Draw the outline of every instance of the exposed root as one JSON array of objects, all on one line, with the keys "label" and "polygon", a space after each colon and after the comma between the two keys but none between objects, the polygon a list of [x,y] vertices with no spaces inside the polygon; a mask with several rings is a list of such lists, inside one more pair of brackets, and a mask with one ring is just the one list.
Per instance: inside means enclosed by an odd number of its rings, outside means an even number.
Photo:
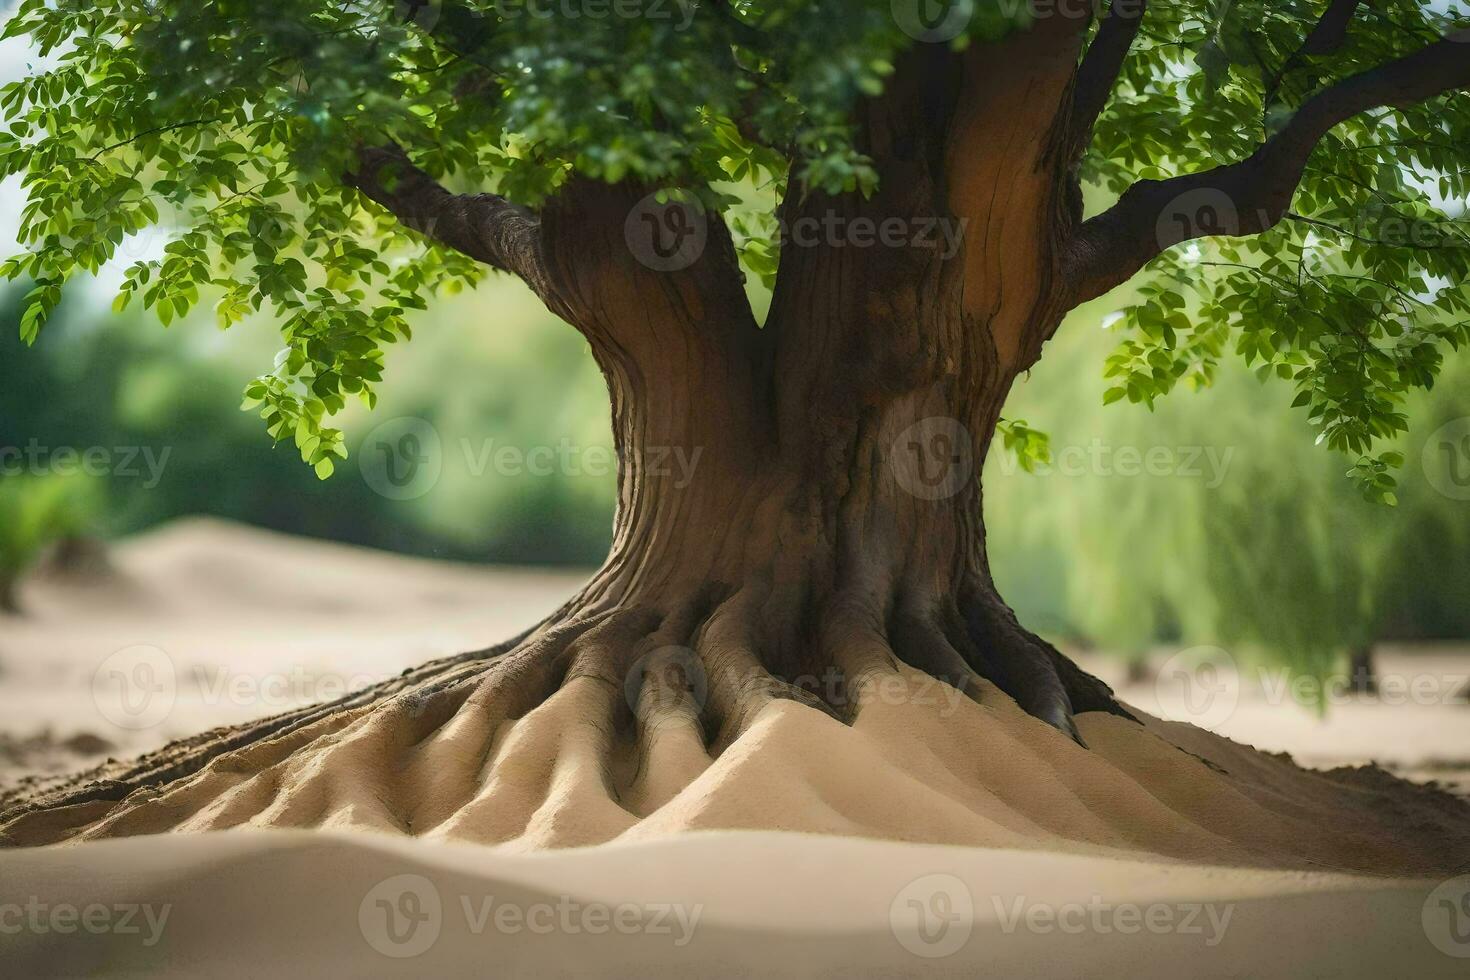
[{"label": "exposed root", "polygon": [[[756,579],[735,590],[707,587],[661,609],[631,607],[545,624],[499,647],[439,660],[330,703],[305,707],[258,722],[211,731],[126,763],[114,762],[85,775],[22,788],[0,801],[0,831],[9,843],[32,843],[178,828],[215,829],[239,825],[317,825],[360,822],[370,807],[336,784],[344,776],[366,782],[369,796],[405,798],[372,822],[400,832],[494,839],[521,835],[529,819],[484,821],[482,813],[493,799],[504,817],[507,797],[536,798],[555,773],[527,770],[516,755],[541,727],[556,718],[556,745],[572,743],[593,762],[602,785],[578,792],[601,792],[643,815],[672,798],[755,725],[774,702],[790,701],[850,724],[909,664],[979,702],[983,683],[972,662],[983,662],[953,603],[918,594],[889,610],[865,591],[847,590],[830,597],[811,637],[806,671],[785,677],[771,668],[773,643],[792,646],[801,605]],[[1069,715],[1040,714],[1052,724],[1070,725]],[[1022,706],[1051,711],[1051,703],[1032,700]]]},{"label": "exposed root", "polygon": [[1074,721],[1075,714],[1101,711],[1134,721],[1139,720],[1118,701],[1108,685],[1084,671],[1052,645],[1021,626],[1015,614],[989,582],[977,583],[964,598],[964,620],[976,648],[983,651],[991,673],[987,675],[1025,710],[1069,735],[1082,746],[1086,745]]},{"label": "exposed root", "polygon": [[[706,588],[657,607],[631,605],[540,627],[502,647],[438,661],[346,698],[181,742],[136,761],[56,784],[0,812],[0,843],[31,845],[128,835],[250,827],[346,828],[522,847],[572,846],[694,827],[766,827],[1011,846],[1080,846],[1155,851],[1189,859],[1273,863],[1298,852],[1304,865],[1416,868],[1413,849],[1382,835],[1381,824],[1407,805],[1425,840],[1444,841],[1455,861],[1470,854],[1470,842],[1453,837],[1454,816],[1381,786],[1350,787],[1193,730],[1138,724],[1105,689],[994,609],[914,593],[887,605],[863,590],[836,590],[815,611],[757,580],[736,589]],[[1337,841],[1319,841],[1326,813],[1341,805],[1354,814]],[[798,674],[788,665],[799,636],[810,655]],[[785,670],[773,669],[772,637],[783,638]]]}]

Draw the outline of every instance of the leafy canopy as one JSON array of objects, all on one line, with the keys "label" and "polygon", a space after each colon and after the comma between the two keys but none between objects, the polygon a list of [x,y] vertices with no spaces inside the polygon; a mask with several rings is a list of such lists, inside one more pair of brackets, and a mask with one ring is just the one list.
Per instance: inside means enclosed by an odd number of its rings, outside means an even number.
[{"label": "leafy canopy", "polygon": [[[398,143],[426,173],[457,189],[489,189],[532,207],[575,173],[612,182],[628,179],[689,188],[732,216],[746,267],[769,282],[777,267],[769,213],[742,213],[732,181],[783,195],[787,181],[836,193],[868,193],[877,177],[853,144],[849,120],[855,100],[879,92],[911,37],[915,0],[223,0],[22,0],[4,35],[29,37],[42,60],[33,76],[0,89],[0,175],[25,174],[24,251],[0,270],[34,282],[20,330],[32,342],[73,274],[97,271],[138,235],[162,236],[162,256],[129,266],[116,306],[139,299],[167,324],[203,301],[213,303],[221,328],[264,310],[286,341],[276,363],[245,392],[276,439],[292,439],[323,477],[347,451],[327,420],[354,394],[372,404],[386,346],[410,335],[407,317],[436,291],[475,283],[484,268],[409,231],[344,183],[358,147]],[[1409,389],[1431,385],[1444,345],[1468,340],[1465,229],[1470,102],[1460,95],[1358,118],[1337,128],[1319,149],[1296,197],[1294,218],[1258,238],[1182,246],[1159,259],[1126,319],[1131,333],[1106,369],[1118,381],[1107,397],[1150,403],[1180,382],[1207,384],[1226,349],[1293,385],[1329,445],[1357,455],[1404,427],[1397,405]],[[1340,48],[1320,58],[1299,51],[1326,3],[1270,0],[1177,0],[1152,7],[1096,133],[1082,175],[1101,191],[1244,158],[1315,90],[1432,41],[1465,20],[1457,3],[1381,0],[1360,13]],[[958,47],[1023,29],[1032,12],[1020,0],[965,0]],[[1387,495],[1393,458],[1364,458],[1354,470],[1373,494]],[[1009,440],[1034,454],[1038,435],[1022,425]],[[1404,242],[1386,232],[1401,220],[1414,230]]]}]

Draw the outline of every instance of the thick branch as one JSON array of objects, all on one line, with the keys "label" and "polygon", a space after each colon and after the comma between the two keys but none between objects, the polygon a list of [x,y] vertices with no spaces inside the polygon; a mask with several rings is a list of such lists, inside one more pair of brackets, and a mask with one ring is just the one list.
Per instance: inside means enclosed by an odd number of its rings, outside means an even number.
[{"label": "thick branch", "polygon": [[1108,11],[1101,24],[1078,69],[1069,110],[1067,146],[1069,161],[1075,161],[1087,148],[1097,119],[1109,102],[1127,57],[1144,20],[1148,0],[1111,0]]},{"label": "thick branch", "polygon": [[1143,180],[1129,188],[1112,208],[1084,223],[1072,243],[1068,262],[1076,292],[1074,302],[1085,302],[1126,281],[1162,251],[1186,241],[1217,235],[1236,237],[1258,234],[1275,226],[1288,211],[1306,164],[1320,140],[1336,125],[1371,109],[1415,105],[1443,93],[1470,87],[1470,57],[1462,40],[1444,39],[1417,52],[1332,85],[1309,99],[1285,126],[1245,161],[1162,181]]},{"label": "thick branch", "polygon": [[539,221],[532,213],[494,194],[453,194],[411,162],[401,148],[391,145],[382,147],[363,147],[358,152],[358,170],[344,175],[344,181],[397,217],[405,226],[483,263],[519,276],[553,309],[560,307],[543,261]]}]

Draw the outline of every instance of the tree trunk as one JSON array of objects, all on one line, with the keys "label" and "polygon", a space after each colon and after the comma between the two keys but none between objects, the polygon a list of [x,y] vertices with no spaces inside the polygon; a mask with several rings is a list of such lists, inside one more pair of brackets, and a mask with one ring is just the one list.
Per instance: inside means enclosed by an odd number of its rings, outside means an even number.
[{"label": "tree trunk", "polygon": [[1374,659],[1374,648],[1372,643],[1365,643],[1352,648],[1349,655],[1349,668],[1348,689],[1355,694],[1367,696],[1377,695],[1378,683]]},{"label": "tree trunk", "polygon": [[[526,715],[557,692],[582,688],[590,722],[630,735],[649,766],[667,766],[671,786],[682,786],[679,758],[684,750],[720,753],[741,736],[772,699],[793,699],[849,723],[903,665],[925,672],[979,701],[982,676],[1012,696],[1023,708],[1079,741],[1073,712],[1103,710],[1126,715],[1107,689],[1021,626],[995,590],[985,558],[979,474],[1005,391],[992,375],[938,378],[892,397],[785,415],[773,406],[801,402],[796,378],[771,361],[768,376],[714,373],[680,384],[676,375],[609,371],[617,448],[622,462],[615,541],[607,562],[580,593],[533,632],[504,646],[440,661],[342,701],[208,734],[18,802],[0,826],[14,843],[43,843],[71,836],[151,832],[195,821],[240,771],[262,772],[294,754],[324,752],[352,724],[381,729],[383,739],[412,742],[453,721],[487,728]],[[445,758],[425,766],[423,779],[446,780],[467,761]],[[426,827],[457,819],[445,812],[419,815]],[[230,814],[211,814],[206,826],[229,826]],[[186,780],[211,764],[203,785]]]},{"label": "tree trunk", "polygon": [[[627,228],[649,189],[570,182],[541,214],[538,292],[586,336],[607,381],[621,469],[614,545],[603,569],[551,619],[511,644],[440,661],[338,702],[199,737],[42,793],[13,798],[0,830],[17,843],[149,831],[178,826],[228,826],[246,817],[217,807],[221,789],[299,754],[323,754],[313,771],[324,780],[348,730],[411,746],[447,723],[492,731],[569,688],[608,731],[634,731],[640,759],[677,785],[693,747],[718,753],[737,739],[772,699],[793,699],[851,722],[884,679],[914,667],[977,699],[986,677],[1030,713],[1081,743],[1073,714],[1104,710],[1128,717],[1109,690],[1022,626],[996,591],[986,557],[980,474],[1012,381],[1033,364],[1070,304],[1055,243],[1076,209],[1069,164],[1057,155],[1057,121],[1077,65],[1077,25],[1047,24],[1011,43],[1003,59],[979,49],[961,58],[940,45],[917,52],[857,117],[861,140],[881,174],[876,195],[790,193],[780,215],[788,229],[820,229],[817,242],[788,238],[767,323],[757,327],[744,296],[729,235],[721,222],[708,222],[706,246],[689,268],[663,272],[638,259]],[[425,759],[419,778],[441,784],[482,760]],[[448,804],[415,815],[415,825],[441,826],[465,817]],[[679,215],[681,228],[707,219],[693,211]],[[881,243],[859,229],[898,232]]]}]

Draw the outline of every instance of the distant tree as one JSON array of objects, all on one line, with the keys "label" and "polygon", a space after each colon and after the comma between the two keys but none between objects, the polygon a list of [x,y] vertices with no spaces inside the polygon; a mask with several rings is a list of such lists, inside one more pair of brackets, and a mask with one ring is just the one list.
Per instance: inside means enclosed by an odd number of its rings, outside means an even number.
[{"label": "distant tree", "polygon": [[1306,420],[1287,412],[1292,393],[1229,363],[1202,396],[1161,406],[1157,415],[1140,410],[1089,412],[1107,382],[1101,377],[1058,392],[1052,379],[1076,372],[1113,342],[1108,331],[1090,331],[1058,351],[1009,405],[1052,436],[1046,457],[1028,474],[1006,456],[992,460],[986,505],[992,515],[1017,515],[994,528],[991,544],[997,577],[1020,608],[1051,633],[1083,637],[1111,653],[1139,659],[1159,644],[1226,645],[1241,656],[1324,679],[1365,667],[1365,690],[1371,687],[1371,650],[1382,640],[1461,636],[1470,626],[1462,598],[1470,588],[1470,478],[1458,491],[1445,441],[1470,424],[1469,348],[1450,355],[1433,390],[1414,393],[1404,404],[1411,426],[1391,444],[1407,460],[1393,511],[1363,499],[1345,479],[1340,459],[1314,450]]},{"label": "distant tree", "polygon": [[[683,702],[655,696],[665,670],[633,671],[636,711],[690,710],[715,746],[738,737],[772,698],[794,698],[851,717],[875,679],[902,661],[966,689],[983,674],[1032,714],[1076,739],[1075,712],[1125,712],[1107,689],[1021,625],[996,590],[986,558],[979,472],[1014,380],[1033,366],[1067,312],[1148,270],[1123,348],[1109,361],[1110,398],[1150,403],[1183,380],[1206,381],[1228,348],[1291,386],[1329,447],[1348,453],[1367,494],[1388,498],[1393,464],[1374,444],[1404,428],[1398,401],[1433,378],[1444,346],[1467,340],[1464,233],[1441,205],[1468,190],[1470,49],[1455,10],[1406,0],[1316,3],[1115,0],[1100,15],[1087,3],[723,0],[567,9],[488,0],[219,1],[25,0],[7,30],[33,39],[47,67],[0,93],[12,126],[0,142],[0,172],[25,174],[24,254],[3,267],[36,283],[20,329],[34,338],[69,278],[112,259],[126,236],[169,228],[165,258],[131,267],[118,303],[139,299],[169,322],[209,295],[223,325],[269,310],[287,346],[246,394],[276,439],[291,439],[323,476],[345,452],[329,420],[350,396],[373,401],[386,347],[408,336],[406,312],[495,268],[518,277],[586,339],[608,382],[622,470],[614,543],[605,567],[547,623],[509,645],[438,662],[355,698],[182,744],[27,806],[120,799],[134,788],[179,778],[264,737],[309,730],[333,753],[335,731],[360,721],[409,734],[461,705],[474,679],[490,717],[519,717],[563,685],[597,677],[618,689],[645,651],[687,650],[707,689]],[[741,266],[773,285],[767,313],[757,319]],[[1085,215],[1083,183],[1117,194],[1111,207]],[[843,683],[819,696],[795,681],[835,671]],[[692,480],[667,463],[672,452],[699,459]],[[1338,256],[1347,272],[1318,271],[1317,252]]]},{"label": "distant tree", "polygon": [[49,546],[75,539],[86,531],[97,506],[95,488],[85,477],[78,475],[38,475],[0,475],[0,611],[18,613],[22,611],[17,590],[22,576],[33,567]]}]

